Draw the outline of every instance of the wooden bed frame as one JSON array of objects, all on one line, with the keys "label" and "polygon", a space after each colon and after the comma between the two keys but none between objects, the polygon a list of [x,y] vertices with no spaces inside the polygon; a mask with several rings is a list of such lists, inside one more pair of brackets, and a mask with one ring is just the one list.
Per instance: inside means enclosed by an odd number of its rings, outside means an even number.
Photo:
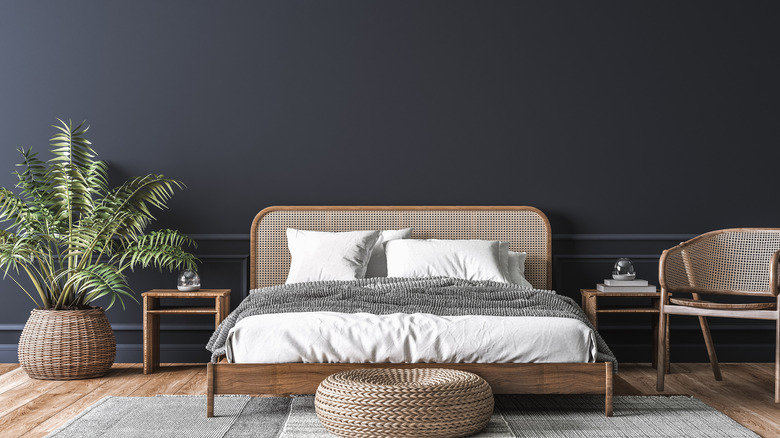
[{"label": "wooden bed frame", "polygon": [[[525,277],[535,288],[551,289],[551,233],[548,218],[536,208],[523,206],[285,206],[265,208],[254,218],[251,231],[251,289],[285,283],[291,258],[286,243],[286,228],[333,231],[413,228],[412,238],[477,239],[510,241],[510,250],[527,252]],[[612,416],[612,366],[611,362],[585,363],[382,363],[343,364],[339,363],[290,363],[274,364],[252,363],[229,363],[222,357],[219,362],[207,364],[207,415],[212,418],[214,411],[214,396],[221,394],[254,394],[271,395],[314,394],[320,382],[333,373],[357,368],[448,368],[473,372],[486,380],[495,394],[605,394],[605,415]]]}]

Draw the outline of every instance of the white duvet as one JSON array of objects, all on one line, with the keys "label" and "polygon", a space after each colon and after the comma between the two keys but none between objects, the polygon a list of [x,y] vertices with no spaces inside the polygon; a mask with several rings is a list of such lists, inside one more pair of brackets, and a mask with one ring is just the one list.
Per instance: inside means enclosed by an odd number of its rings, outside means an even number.
[{"label": "white duvet", "polygon": [[249,316],[238,322],[228,333],[227,357],[230,362],[245,363],[289,363],[293,362],[316,363],[423,363],[428,362],[451,363],[531,363],[594,362],[598,350],[593,331],[580,321],[568,318],[544,317],[442,316],[421,313],[380,315],[361,313],[311,312],[307,313],[284,313]]}]

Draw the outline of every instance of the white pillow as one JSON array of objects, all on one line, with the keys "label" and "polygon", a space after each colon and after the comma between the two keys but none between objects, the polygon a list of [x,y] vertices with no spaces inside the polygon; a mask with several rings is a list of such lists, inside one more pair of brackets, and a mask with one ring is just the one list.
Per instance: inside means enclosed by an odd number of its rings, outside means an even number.
[{"label": "white pillow", "polygon": [[404,239],[389,241],[385,245],[388,273],[388,277],[410,277],[414,278],[442,276],[472,280],[487,280],[510,283],[506,273],[509,260],[500,256],[505,251],[501,251],[502,242],[494,241],[470,240],[426,240]]},{"label": "white pillow", "polygon": [[374,245],[380,235],[380,231],[324,232],[292,229],[288,227],[287,231],[288,247],[292,257],[290,269],[286,283],[293,283],[313,281],[344,280],[352,280],[364,277],[367,265]]},{"label": "white pillow", "polygon": [[508,276],[511,282],[522,287],[533,288],[533,286],[524,278],[525,261],[528,253],[523,252],[518,252],[508,251]]},{"label": "white pillow", "polygon": [[385,253],[384,243],[392,240],[403,239],[407,239],[411,237],[412,228],[405,228],[407,229],[395,230],[388,230],[382,231],[374,246],[365,274],[365,278],[382,277],[387,277],[387,261]]}]

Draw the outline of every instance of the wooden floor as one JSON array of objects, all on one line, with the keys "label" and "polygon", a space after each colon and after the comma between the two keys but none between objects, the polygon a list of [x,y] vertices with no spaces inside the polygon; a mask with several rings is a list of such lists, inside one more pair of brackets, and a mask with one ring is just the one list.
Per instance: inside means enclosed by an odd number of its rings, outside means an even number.
[{"label": "wooden floor", "polygon": [[[106,377],[96,379],[73,381],[44,381],[31,379],[15,364],[0,364],[0,437],[7,438],[23,436],[38,437],[45,435],[105,396],[153,396],[157,394],[205,394],[206,382],[205,365],[190,365],[178,364],[166,367],[151,375],[143,375],[141,364],[116,364]],[[714,407],[764,437],[780,437],[780,406],[773,403],[774,364],[722,364],[723,382],[715,382],[708,364],[672,364],[672,375],[667,376],[665,394],[682,394],[694,396]],[[615,376],[615,395],[655,395],[655,370],[644,364],[620,364],[620,374]]]}]

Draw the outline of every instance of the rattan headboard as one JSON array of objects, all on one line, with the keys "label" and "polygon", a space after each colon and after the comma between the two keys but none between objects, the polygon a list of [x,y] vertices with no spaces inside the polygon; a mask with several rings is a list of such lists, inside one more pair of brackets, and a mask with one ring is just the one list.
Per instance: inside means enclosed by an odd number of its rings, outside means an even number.
[{"label": "rattan headboard", "polygon": [[526,251],[525,277],[536,288],[551,289],[551,234],[549,222],[546,216],[536,208],[524,206],[501,206],[497,207],[469,206],[323,206],[274,206],[262,210],[254,219],[251,231],[251,262],[250,285],[251,289],[285,283],[290,265],[290,254],[287,246],[286,229],[291,228],[322,231],[382,230],[412,227],[412,238],[423,239],[475,239],[509,241],[511,251]]}]

